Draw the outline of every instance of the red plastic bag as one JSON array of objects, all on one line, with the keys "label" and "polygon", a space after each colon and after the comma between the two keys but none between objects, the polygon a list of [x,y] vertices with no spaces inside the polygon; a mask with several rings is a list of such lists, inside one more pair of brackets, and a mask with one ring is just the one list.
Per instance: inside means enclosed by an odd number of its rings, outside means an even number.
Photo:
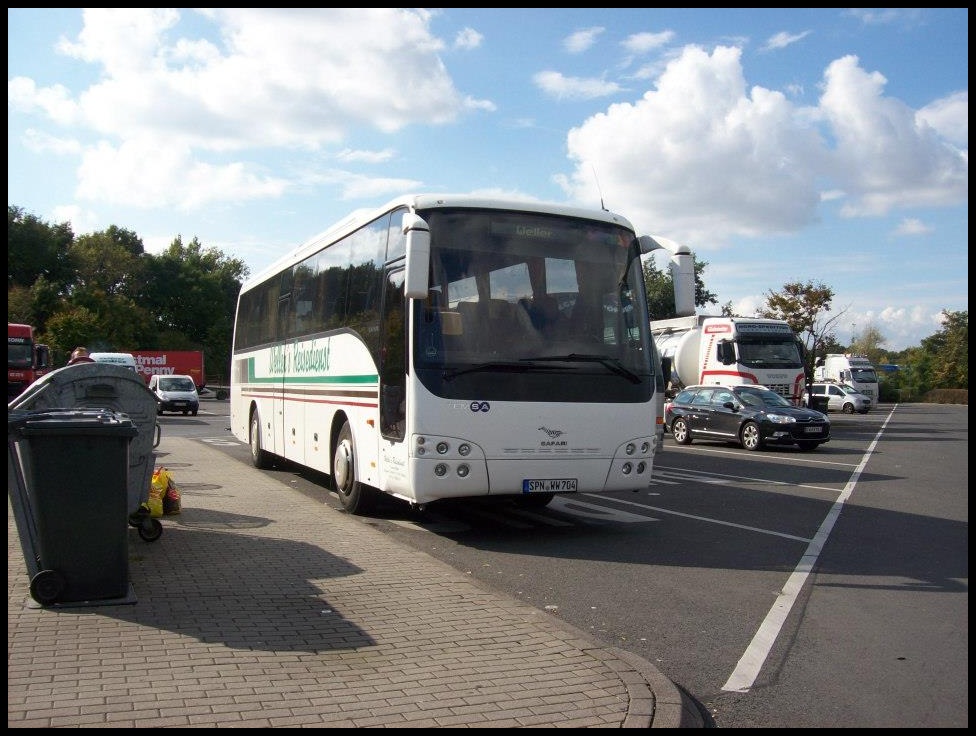
[{"label": "red plastic bag", "polygon": [[179,489],[170,477],[168,484],[167,489],[163,497],[163,514],[168,515],[172,515],[181,513],[181,494]]}]

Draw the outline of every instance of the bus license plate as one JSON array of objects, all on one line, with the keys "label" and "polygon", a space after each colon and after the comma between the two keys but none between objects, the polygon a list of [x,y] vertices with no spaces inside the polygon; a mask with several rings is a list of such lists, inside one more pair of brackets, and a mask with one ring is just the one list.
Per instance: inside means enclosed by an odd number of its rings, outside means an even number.
[{"label": "bus license plate", "polygon": [[818,426],[812,426],[810,427],[805,427],[804,430],[807,433],[822,433],[822,428]]},{"label": "bus license plate", "polygon": [[575,492],[578,488],[578,479],[524,479],[522,486],[523,493],[548,492]]}]

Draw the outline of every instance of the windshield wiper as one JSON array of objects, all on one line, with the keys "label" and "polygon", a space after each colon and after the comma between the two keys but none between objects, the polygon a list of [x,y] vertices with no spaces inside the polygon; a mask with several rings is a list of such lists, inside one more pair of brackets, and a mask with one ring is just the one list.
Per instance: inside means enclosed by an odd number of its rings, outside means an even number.
[{"label": "windshield wiper", "polygon": [[619,360],[606,355],[595,355],[571,353],[571,354],[547,356],[538,356],[530,358],[522,358],[521,361],[554,361],[577,362],[591,362],[600,364],[613,373],[622,377],[633,383],[642,383],[642,378],[625,367]]},{"label": "windshield wiper", "polygon": [[450,381],[459,376],[470,373],[490,371],[497,372],[520,373],[524,373],[532,371],[551,370],[551,368],[544,369],[539,366],[529,364],[522,362],[507,362],[497,361],[495,362],[487,362],[457,369],[445,370],[442,375],[445,381]]}]

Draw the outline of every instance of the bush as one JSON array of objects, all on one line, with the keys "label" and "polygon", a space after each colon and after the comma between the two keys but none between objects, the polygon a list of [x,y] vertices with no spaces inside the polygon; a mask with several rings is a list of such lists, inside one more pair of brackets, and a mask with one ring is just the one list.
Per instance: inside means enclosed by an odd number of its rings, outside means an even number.
[{"label": "bush", "polygon": [[921,401],[925,403],[952,404],[957,404],[968,405],[968,389],[933,389],[926,393]]}]

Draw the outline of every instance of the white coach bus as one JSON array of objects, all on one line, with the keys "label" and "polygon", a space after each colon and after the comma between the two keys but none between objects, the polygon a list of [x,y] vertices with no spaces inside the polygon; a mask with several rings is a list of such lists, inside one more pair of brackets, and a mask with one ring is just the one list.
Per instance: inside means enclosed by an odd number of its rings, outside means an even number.
[{"label": "white coach bus", "polygon": [[368,212],[359,211],[313,239],[242,285],[235,318],[230,397],[232,432],[249,445],[254,465],[263,469],[279,458],[325,473],[347,512],[366,515],[378,493],[390,494],[418,507],[439,499],[481,496],[511,497],[528,506],[544,507],[556,494],[646,489],[651,480],[664,382],[649,329],[641,255],[661,247],[651,236],[637,237],[629,221],[609,211],[466,195],[410,195]]}]

